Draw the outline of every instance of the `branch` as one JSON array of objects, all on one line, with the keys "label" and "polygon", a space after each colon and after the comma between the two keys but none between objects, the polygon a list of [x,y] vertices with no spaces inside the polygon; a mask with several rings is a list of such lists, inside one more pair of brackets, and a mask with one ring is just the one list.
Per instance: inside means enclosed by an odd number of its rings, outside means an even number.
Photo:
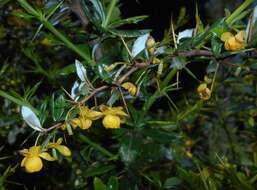
[{"label": "branch", "polygon": [[77,103],[81,105],[83,104],[92,97],[98,93],[104,90],[109,88],[109,86],[105,85],[104,86],[97,88],[88,96],[87,96],[79,102]]},{"label": "branch", "polygon": [[121,83],[129,76],[136,71],[141,68],[144,68],[150,65],[150,62],[145,62],[147,63],[143,62],[137,62],[130,68],[131,69],[127,71],[124,75],[120,77],[121,78],[114,83],[118,86],[120,86]]},{"label": "branch", "polygon": [[207,50],[203,50],[193,49],[195,50],[186,51],[176,52],[172,55],[173,57],[176,56],[190,57],[199,56],[203,56],[212,57],[214,56],[212,52]]},{"label": "branch", "polygon": [[41,132],[45,134],[49,132],[50,132],[50,131],[55,129],[61,127],[62,123],[58,123],[54,125],[49,128],[48,128],[43,131]]}]

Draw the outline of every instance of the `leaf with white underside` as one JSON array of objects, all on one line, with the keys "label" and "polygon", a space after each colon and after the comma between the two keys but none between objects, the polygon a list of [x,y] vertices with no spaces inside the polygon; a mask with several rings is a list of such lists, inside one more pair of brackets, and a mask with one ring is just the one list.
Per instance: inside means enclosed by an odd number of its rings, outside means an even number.
[{"label": "leaf with white underside", "polygon": [[84,67],[80,61],[76,60],[75,61],[76,70],[78,77],[79,77],[81,81],[86,81],[87,79],[87,75],[85,67]]},{"label": "leaf with white underside", "polygon": [[179,32],[177,39],[177,43],[179,43],[181,39],[186,38],[190,38],[194,35],[193,34],[194,29],[187,29],[181,32]]},{"label": "leaf with white underside", "polygon": [[77,101],[78,99],[78,92],[79,84],[76,80],[72,87],[71,92],[71,96],[73,100]]},{"label": "leaf with white underside", "polygon": [[44,130],[41,125],[39,120],[35,113],[29,108],[25,106],[22,106],[21,113],[24,120],[30,127],[37,131],[42,131]]},{"label": "leaf with white underside", "polygon": [[146,43],[149,36],[149,33],[148,33],[146,34],[145,34],[137,38],[133,45],[132,50],[132,55],[133,59],[135,57],[142,51],[146,48]]}]

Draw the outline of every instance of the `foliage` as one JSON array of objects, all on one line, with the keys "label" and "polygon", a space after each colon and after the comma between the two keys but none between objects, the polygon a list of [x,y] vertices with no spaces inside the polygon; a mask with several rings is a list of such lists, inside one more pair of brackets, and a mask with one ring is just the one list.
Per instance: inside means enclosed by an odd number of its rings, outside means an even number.
[{"label": "foliage", "polygon": [[[2,143],[0,161],[0,189],[93,189],[97,190],[176,189],[201,189],[208,190],[225,189],[252,190],[257,188],[257,148],[256,133],[257,99],[256,32],[257,8],[251,9],[252,0],[246,0],[234,11],[212,24],[204,25],[196,8],[196,24],[194,28],[181,31],[181,26],[186,23],[186,9],[182,9],[176,21],[172,21],[162,40],[158,41],[150,35],[150,30],[125,30],[123,26],[135,24],[147,18],[145,15],[122,19],[119,7],[121,2],[117,0],[82,0],[68,1],[48,0],[42,1],[16,0],[1,0],[0,27],[1,46],[5,47],[5,54],[0,56],[2,63],[0,70],[0,92],[2,107],[0,114],[0,134]],[[204,67],[204,74],[194,68]]]}]

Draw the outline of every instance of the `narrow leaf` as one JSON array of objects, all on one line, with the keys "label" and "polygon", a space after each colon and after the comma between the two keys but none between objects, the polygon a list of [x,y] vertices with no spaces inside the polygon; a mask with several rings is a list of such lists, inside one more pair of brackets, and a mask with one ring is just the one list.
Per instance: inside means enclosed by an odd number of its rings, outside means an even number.
[{"label": "narrow leaf", "polygon": [[82,65],[80,61],[76,60],[75,61],[76,70],[78,77],[79,77],[81,81],[86,81],[87,79],[87,75],[85,67]]}]

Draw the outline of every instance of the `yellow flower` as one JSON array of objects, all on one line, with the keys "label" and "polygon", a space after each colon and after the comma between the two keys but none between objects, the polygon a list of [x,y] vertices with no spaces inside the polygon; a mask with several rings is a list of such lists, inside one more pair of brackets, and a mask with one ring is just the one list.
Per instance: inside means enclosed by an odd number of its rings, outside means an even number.
[{"label": "yellow flower", "polygon": [[71,122],[70,122],[73,128],[80,127],[82,129],[87,129],[91,127],[93,119],[94,120],[96,120],[100,118],[103,114],[100,112],[92,110],[85,106],[84,106],[80,108],[80,110],[79,117],[71,120]]},{"label": "yellow flower", "polygon": [[41,146],[33,146],[28,149],[23,149],[21,152],[22,155],[25,156],[22,161],[21,163],[21,167],[25,167],[26,172],[31,173],[40,171],[42,169],[43,165],[41,158],[42,158],[49,161],[54,161],[55,159],[50,154],[45,151],[47,150],[42,150]]},{"label": "yellow flower", "polygon": [[56,149],[64,156],[71,156],[71,152],[69,148],[67,146],[63,145],[61,145],[61,144],[63,140],[62,138],[59,138],[56,143],[54,142],[48,144],[47,146],[48,148],[52,148]]},{"label": "yellow flower", "polygon": [[105,116],[102,122],[105,128],[120,128],[120,124],[124,122],[124,118],[128,116],[125,112],[124,112],[122,107],[108,107],[104,105],[102,105],[101,104],[100,109]]},{"label": "yellow flower", "polygon": [[222,34],[220,39],[224,42],[225,42],[224,44],[224,48],[227,50],[235,51],[244,48],[245,44],[245,36],[246,32],[244,31],[239,31],[235,36],[231,33],[229,32],[225,32]]},{"label": "yellow flower", "polygon": [[126,82],[121,85],[121,86],[126,89],[129,93],[130,95],[135,96],[136,96],[137,92],[137,88],[133,83],[129,82]]},{"label": "yellow flower", "polygon": [[155,47],[154,48],[155,44],[155,41],[153,37],[151,36],[149,36],[148,41],[147,39],[146,46],[148,51],[150,55],[154,55]]},{"label": "yellow flower", "polygon": [[161,62],[161,60],[155,57],[154,57],[152,61],[153,64],[160,64]]},{"label": "yellow flower", "polygon": [[209,88],[208,88],[206,83],[203,83],[199,85],[197,89],[197,91],[201,99],[206,100],[208,100],[211,96],[211,92]]},{"label": "yellow flower", "polygon": [[212,79],[210,78],[206,75],[204,77],[204,82],[208,83],[206,84],[211,84],[212,83]]},{"label": "yellow flower", "polygon": [[49,47],[53,46],[52,45],[50,41],[47,37],[44,37],[43,39],[39,41],[39,43],[45,46]]}]

